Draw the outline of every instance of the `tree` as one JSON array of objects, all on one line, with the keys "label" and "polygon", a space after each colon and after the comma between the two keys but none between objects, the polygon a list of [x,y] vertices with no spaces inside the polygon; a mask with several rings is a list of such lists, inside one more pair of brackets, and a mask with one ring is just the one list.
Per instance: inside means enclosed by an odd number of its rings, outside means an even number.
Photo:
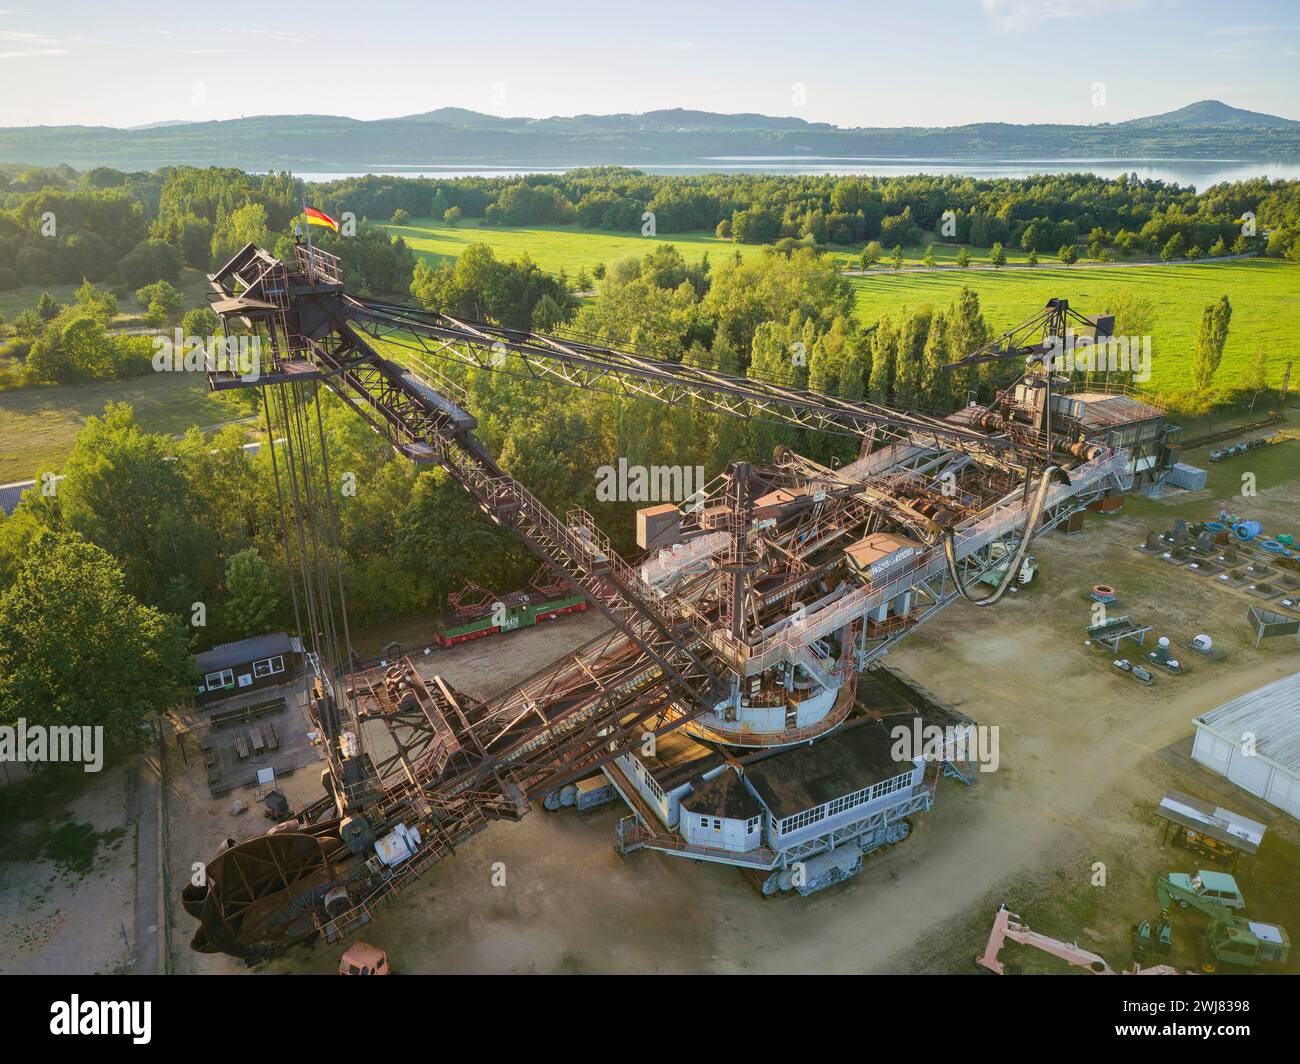
[{"label": "tree", "polygon": [[927,244],[923,261],[924,265],[928,268],[932,268],[936,265],[936,261],[933,246],[932,244]]},{"label": "tree", "polygon": [[76,306],[98,318],[103,324],[108,325],[118,313],[118,301],[116,295],[109,291],[102,290],[87,279],[84,279],[74,295]]},{"label": "tree", "polygon": [[173,706],[191,691],[192,667],[183,630],[176,620],[138,602],[126,591],[122,574],[108,553],[73,534],[43,530],[35,536],[11,586],[0,598],[0,719],[9,726],[24,718],[28,725],[103,727],[110,745],[132,749],[142,741],[140,722]]},{"label": "tree", "polygon": [[208,307],[196,307],[185,313],[180,322],[183,336],[214,337],[219,336],[221,332],[220,318]]},{"label": "tree", "polygon": [[51,292],[45,291],[39,296],[35,309],[37,314],[42,320],[47,322],[53,320],[61,310],[61,306]]},{"label": "tree", "polygon": [[959,267],[964,269],[968,267],[971,261],[971,256],[968,248],[964,245],[959,248],[956,258],[956,262]]},{"label": "tree", "polygon": [[1027,257],[1027,263],[1031,266],[1037,266],[1039,262],[1038,254],[1036,250],[1030,250],[1030,251]]},{"label": "tree", "polygon": [[1198,333],[1197,347],[1192,364],[1192,380],[1194,391],[1202,397],[1208,392],[1214,376],[1221,362],[1228,334],[1232,308],[1227,295],[1223,295],[1216,303],[1207,304],[1203,312]]},{"label": "tree", "polygon": [[171,321],[178,314],[183,303],[183,295],[169,281],[161,280],[139,288],[136,293],[136,300],[147,307],[146,320],[148,324],[159,326]]},{"label": "tree", "polygon": [[862,256],[861,264],[863,269],[869,269],[883,258],[883,248],[880,242],[876,240],[872,240],[866,244]]},{"label": "tree", "polygon": [[462,209],[458,206],[453,206],[446,209],[443,213],[443,221],[450,226],[455,226],[462,220]]},{"label": "tree", "polygon": [[999,242],[995,242],[992,246],[990,253],[990,262],[995,268],[999,268],[1006,264],[1007,260],[1006,254],[1003,245]]},{"label": "tree", "polygon": [[225,614],[225,626],[232,640],[262,634],[272,627],[281,605],[278,583],[270,566],[260,555],[256,548],[250,547],[233,554],[227,562],[225,574],[226,593]]},{"label": "tree", "polygon": [[1251,389],[1257,394],[1268,389],[1267,376],[1268,354],[1265,346],[1259,345],[1256,350],[1249,368],[1247,380]]},{"label": "tree", "polygon": [[894,270],[898,270],[902,267],[903,261],[903,251],[901,245],[895,245],[891,255],[891,259]]},{"label": "tree", "polygon": [[176,249],[164,241],[152,239],[140,243],[117,263],[118,274],[127,288],[137,288],[157,280],[177,280],[182,260]]},{"label": "tree", "polygon": [[1043,237],[1041,229],[1037,222],[1031,222],[1025,229],[1021,236],[1021,248],[1027,252],[1036,252],[1039,248],[1039,244]]},{"label": "tree", "polygon": [[731,222],[729,218],[724,218],[718,222],[715,231],[715,236],[719,239],[730,239],[732,234]]},{"label": "tree", "polygon": [[1185,248],[1185,241],[1181,233],[1175,233],[1167,240],[1160,253],[1160,257],[1164,262],[1169,262],[1176,258],[1181,257]]},{"label": "tree", "polygon": [[391,223],[395,225],[405,225],[409,219],[409,215],[407,211],[401,208],[397,208],[393,212],[390,219]]},{"label": "tree", "polygon": [[1221,235],[1209,246],[1208,255],[1215,258],[1225,256],[1227,253],[1226,243]]},{"label": "tree", "polygon": [[128,590],[143,602],[156,603],[167,578],[158,561],[164,547],[188,559],[190,566],[201,562],[183,536],[193,530],[175,516],[186,514],[186,484],[178,462],[172,460],[174,445],[168,437],[146,433],[135,423],[130,405],[110,403],[102,417],[89,417],[64,466],[64,477],[57,492],[66,527],[108,551],[122,568]]},{"label": "tree", "polygon": [[1077,247],[1073,244],[1063,244],[1058,251],[1058,256],[1059,261],[1068,266],[1076,263],[1078,259]]},{"label": "tree", "polygon": [[871,341],[871,367],[869,381],[870,396],[873,402],[888,403],[892,396],[894,376],[899,348],[900,324],[894,315],[886,314],[879,319]]},{"label": "tree", "polygon": [[1239,234],[1232,244],[1232,254],[1237,255],[1245,255],[1249,249],[1249,244],[1244,235]]},{"label": "tree", "polygon": [[938,410],[948,409],[952,400],[949,386],[948,371],[943,368],[949,361],[949,312],[940,309],[933,317],[925,345],[920,393],[929,407]]}]

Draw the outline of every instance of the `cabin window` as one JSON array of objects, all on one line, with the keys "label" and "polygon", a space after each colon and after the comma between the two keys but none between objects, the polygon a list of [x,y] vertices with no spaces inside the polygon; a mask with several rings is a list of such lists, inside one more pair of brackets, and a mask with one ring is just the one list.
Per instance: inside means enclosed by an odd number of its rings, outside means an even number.
[{"label": "cabin window", "polygon": [[275,656],[270,658],[257,661],[252,664],[255,677],[262,678],[279,673],[284,671],[283,656]]},{"label": "cabin window", "polygon": [[722,823],[721,819],[716,819],[716,817],[713,821],[713,831],[721,831],[722,827]]},{"label": "cabin window", "polygon": [[752,834],[757,831],[761,819],[758,816],[751,818],[747,821],[747,834]]},{"label": "cabin window", "polygon": [[220,671],[206,674],[205,679],[205,686],[208,691],[233,685],[234,679],[233,672],[230,668]]}]

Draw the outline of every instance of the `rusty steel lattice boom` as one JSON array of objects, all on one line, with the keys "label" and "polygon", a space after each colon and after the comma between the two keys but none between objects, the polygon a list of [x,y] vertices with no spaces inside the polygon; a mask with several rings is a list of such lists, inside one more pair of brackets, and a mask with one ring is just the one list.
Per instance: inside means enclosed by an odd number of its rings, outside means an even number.
[{"label": "rusty steel lattice boom", "polygon": [[[579,590],[613,627],[508,691],[480,703],[402,660],[343,679],[342,658],[318,643],[311,706],[327,744],[327,794],[270,834],[228,847],[208,866],[207,884],[185,890],[184,907],[200,921],[194,948],[260,958],[317,935],[333,941],[368,920],[409,882],[495,819],[522,817],[533,800],[681,727],[699,742],[746,747],[802,742],[829,733],[852,711],[853,678],[917,623],[965,592],[965,583],[994,564],[993,546],[1025,541],[1104,489],[1116,465],[1105,449],[1010,423],[995,430],[651,359],[582,342],[453,318],[438,311],[349,296],[336,258],[300,244],[289,264],[250,244],[211,277],[217,310],[229,330],[240,324],[268,341],[270,352],[254,381],[216,365],[208,375],[213,389],[260,386],[286,417],[324,386],[411,460],[443,467],[493,521],[519,538],[540,558],[552,583]],[[677,515],[675,547],[630,563],[580,508],[559,517],[500,467],[477,439],[461,386],[430,363],[435,360],[667,403],[689,399],[721,413],[864,438],[860,459],[833,471],[786,451],[771,468],[738,463]],[[327,556],[303,538],[304,602],[324,583]],[[1027,469],[1070,469],[1042,480],[1031,506],[1026,489]],[[400,362],[379,353],[376,340],[412,352]],[[340,605],[325,597],[311,615],[329,617]],[[329,505],[329,489],[306,497]]]}]

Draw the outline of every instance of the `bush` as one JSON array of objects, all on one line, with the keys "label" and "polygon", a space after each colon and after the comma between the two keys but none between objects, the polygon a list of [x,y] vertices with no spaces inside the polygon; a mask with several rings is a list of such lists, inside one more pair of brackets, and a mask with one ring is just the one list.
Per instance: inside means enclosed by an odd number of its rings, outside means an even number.
[{"label": "bush", "polygon": [[154,239],[142,241],[117,263],[117,268],[122,281],[129,289],[138,289],[158,280],[175,281],[179,276],[181,261],[180,254],[175,248],[163,241]]}]

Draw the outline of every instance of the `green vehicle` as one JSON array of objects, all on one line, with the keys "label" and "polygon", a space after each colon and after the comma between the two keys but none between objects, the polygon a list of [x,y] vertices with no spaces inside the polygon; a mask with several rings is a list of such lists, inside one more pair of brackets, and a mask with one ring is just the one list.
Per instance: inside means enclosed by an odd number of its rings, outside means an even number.
[{"label": "green vehicle", "polygon": [[567,614],[586,610],[587,602],[581,594],[546,596],[539,594],[514,593],[497,602],[484,606],[469,617],[452,618],[439,625],[435,635],[436,642],[442,647],[449,647],[465,641],[520,629]]},{"label": "green vehicle", "polygon": [[1234,878],[1226,873],[1204,870],[1200,870],[1194,874],[1182,873],[1169,873],[1157,882],[1157,897],[1162,910],[1175,901],[1182,909],[1190,906],[1205,912],[1213,918],[1225,910],[1244,910],[1245,900]]},{"label": "green vehicle", "polygon": [[[1286,931],[1282,927],[1240,917],[1212,921],[1205,931],[1202,942],[1206,957],[1213,957],[1215,962],[1246,967],[1284,964],[1289,956],[1290,942]],[[1207,961],[1201,965],[1204,971],[1215,971],[1218,965]]]},{"label": "green vehicle", "polygon": [[1206,914],[1210,919],[1200,938],[1203,971],[1213,972],[1222,964],[1250,967],[1284,964],[1289,957],[1290,943],[1286,930],[1279,926],[1249,919],[1243,915],[1245,900],[1233,876],[1223,873],[1201,870],[1194,874],[1170,873],[1157,881],[1157,897],[1163,913],[1175,902],[1182,908],[1193,907]]}]

